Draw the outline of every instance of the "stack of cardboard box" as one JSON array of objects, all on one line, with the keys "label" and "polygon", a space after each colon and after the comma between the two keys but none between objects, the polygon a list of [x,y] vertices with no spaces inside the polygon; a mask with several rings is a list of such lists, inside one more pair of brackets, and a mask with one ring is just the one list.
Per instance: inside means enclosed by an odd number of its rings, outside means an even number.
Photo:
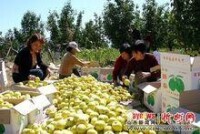
[{"label": "stack of cardboard box", "polygon": [[[9,109],[0,109],[0,116],[1,132],[3,132],[5,134],[20,134],[25,127],[29,124],[36,123],[38,123],[46,118],[45,117],[44,111],[45,109],[46,108],[51,105],[51,104],[45,95],[39,95],[32,98],[21,101],[22,100],[18,101],[17,100],[18,104],[15,104],[14,107],[13,107]],[[4,93],[3,91],[2,95]]]},{"label": "stack of cardboard box", "polygon": [[166,112],[170,111],[175,108],[181,107],[196,106],[200,106],[199,98],[200,98],[200,69],[200,57],[191,57],[188,55],[184,55],[169,53],[161,53],[161,80],[162,100],[162,112]]}]

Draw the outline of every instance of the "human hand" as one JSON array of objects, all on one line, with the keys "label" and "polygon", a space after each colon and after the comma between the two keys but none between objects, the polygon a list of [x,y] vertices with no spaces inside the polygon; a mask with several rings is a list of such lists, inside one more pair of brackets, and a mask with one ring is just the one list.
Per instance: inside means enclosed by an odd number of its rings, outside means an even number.
[{"label": "human hand", "polygon": [[28,78],[30,80],[35,80],[36,78],[36,76],[34,75],[29,75]]},{"label": "human hand", "polygon": [[136,74],[139,79],[142,80],[147,78],[151,76],[151,73],[149,72],[139,72]]},{"label": "human hand", "polygon": [[113,82],[115,87],[119,86],[120,85],[116,80]]},{"label": "human hand", "polygon": [[48,67],[46,71],[47,75],[51,76],[53,73],[53,71],[49,68]]},{"label": "human hand", "polygon": [[86,61],[84,62],[85,66],[90,66],[90,62],[88,61]]}]

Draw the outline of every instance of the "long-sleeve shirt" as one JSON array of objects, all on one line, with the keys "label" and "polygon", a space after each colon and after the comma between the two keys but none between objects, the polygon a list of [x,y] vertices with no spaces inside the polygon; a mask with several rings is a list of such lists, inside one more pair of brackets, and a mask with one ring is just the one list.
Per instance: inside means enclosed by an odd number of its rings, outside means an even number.
[{"label": "long-sleeve shirt", "polygon": [[[136,74],[138,72],[150,72],[150,70],[153,66],[154,67],[158,65],[158,63],[156,59],[153,55],[149,54],[145,54],[145,56],[143,60],[136,61],[133,57],[129,62],[127,66],[127,70],[125,71],[125,75],[127,75],[129,77],[132,72]],[[155,81],[159,78],[160,78],[161,73],[159,72],[161,71],[156,71],[158,72],[152,72],[150,77],[146,80],[149,81]]]},{"label": "long-sleeve shirt", "polygon": [[33,66],[33,61],[31,53],[29,48],[27,47],[26,47],[22,49],[17,55],[14,61],[15,64],[18,65],[19,69],[19,73],[24,75],[24,76],[28,77],[29,73],[29,72],[31,69],[35,69],[37,65],[43,70],[45,70],[49,67],[43,63],[41,58],[41,54],[39,53],[37,53],[36,58],[36,64],[35,62]]},{"label": "long-sleeve shirt", "polygon": [[120,80],[121,78],[123,73],[125,73],[125,70],[128,62],[125,60],[120,56],[116,59],[116,61],[114,66],[113,75],[113,80],[116,81],[118,77]]}]

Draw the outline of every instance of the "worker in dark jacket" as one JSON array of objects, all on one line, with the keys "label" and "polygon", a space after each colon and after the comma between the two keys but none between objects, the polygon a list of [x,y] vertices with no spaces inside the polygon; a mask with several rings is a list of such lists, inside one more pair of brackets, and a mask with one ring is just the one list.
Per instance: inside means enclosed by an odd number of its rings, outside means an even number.
[{"label": "worker in dark jacket", "polygon": [[38,77],[42,80],[44,80],[47,75],[51,72],[47,65],[46,65],[42,62],[41,55],[40,53],[45,42],[44,38],[41,36],[42,35],[38,33],[33,35],[28,39],[27,43],[27,47],[23,48],[17,55],[14,61],[14,63],[12,71],[12,75],[14,82],[21,82],[27,80],[33,80],[37,77]]},{"label": "worker in dark jacket", "polygon": [[118,84],[119,81],[117,80],[122,80],[122,77],[125,72],[128,62],[131,59],[132,55],[131,47],[128,43],[124,43],[124,45],[123,43],[119,50],[120,52],[120,56],[116,59],[113,72],[113,81],[115,85],[119,85]]},{"label": "worker in dark jacket", "polygon": [[153,68],[159,65],[156,59],[152,54],[146,53],[146,46],[143,40],[137,40],[135,44],[132,49],[133,54],[133,58],[130,60],[126,70],[125,75],[129,77],[131,73],[132,73],[136,74],[137,78],[141,81],[149,81],[147,82],[155,81],[160,78],[161,72],[159,70],[154,72],[151,72],[151,68]]},{"label": "worker in dark jacket", "polygon": [[[130,60],[125,73],[125,77],[128,76],[128,77],[133,73],[135,74],[134,87],[135,88],[137,88],[137,85],[143,82],[149,82],[156,81],[160,78],[161,74],[160,68],[157,69],[159,70],[151,71],[155,69],[152,68],[157,68],[155,67],[159,66],[159,65],[155,57],[151,54],[146,53],[146,45],[143,40],[137,40],[135,43],[135,44],[132,49],[133,54],[133,58]],[[142,90],[136,90],[138,93],[138,98],[142,105],[143,105],[143,98],[144,94]]]}]

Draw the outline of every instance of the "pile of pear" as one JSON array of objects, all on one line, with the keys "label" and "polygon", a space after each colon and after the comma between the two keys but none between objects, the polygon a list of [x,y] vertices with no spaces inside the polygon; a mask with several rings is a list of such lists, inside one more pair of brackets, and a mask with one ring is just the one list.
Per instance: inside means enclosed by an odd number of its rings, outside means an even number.
[{"label": "pile of pear", "polygon": [[[54,84],[58,91],[53,102],[54,106],[47,109],[46,114],[50,117],[47,121],[42,124],[33,124],[29,126],[23,130],[23,134],[130,134],[135,133],[135,131],[129,131],[126,121],[132,118],[128,115],[129,111],[130,110],[118,103],[121,101],[126,101],[132,99],[132,97],[127,90],[120,87],[115,87],[108,83],[103,83],[98,81],[91,76],[77,77],[73,76],[71,77],[60,80]],[[151,131],[151,134],[155,134],[155,131]]]}]

